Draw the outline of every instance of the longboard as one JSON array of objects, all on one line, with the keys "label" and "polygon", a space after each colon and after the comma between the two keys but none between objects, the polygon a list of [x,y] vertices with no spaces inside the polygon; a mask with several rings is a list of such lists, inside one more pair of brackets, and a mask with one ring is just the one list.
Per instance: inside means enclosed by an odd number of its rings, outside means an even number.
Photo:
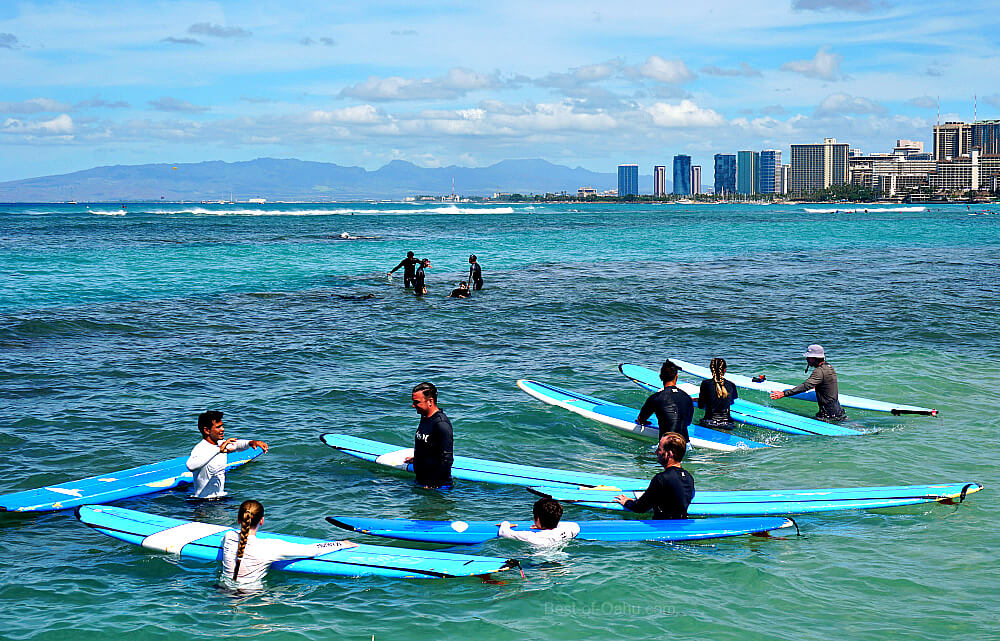
[{"label": "longboard", "polygon": [[[887,508],[931,502],[950,504],[964,501],[967,495],[981,490],[983,486],[975,482],[925,485],[783,490],[707,491],[697,490],[688,510],[690,516],[742,516],[783,515],[846,510]],[[528,489],[536,494],[553,498],[561,502],[604,509],[625,510],[614,499],[621,493],[632,499],[640,498],[644,491],[582,488],[578,489],[542,487]]]},{"label": "longboard", "polygon": [[[761,405],[737,398],[733,403],[730,413],[734,421],[748,425],[798,435],[826,435],[830,436],[857,435],[862,433],[846,426],[832,424]],[[618,369],[623,375],[644,389],[650,391],[657,391],[663,387],[657,372],[647,368],[629,364],[621,364]],[[688,383],[679,383],[677,386],[696,399],[700,392],[700,388]]]},{"label": "longboard", "polygon": [[[766,532],[792,526],[792,522],[783,518],[728,518],[669,520],[615,520],[577,521],[581,531],[575,538],[583,540],[613,542],[640,541],[685,541],[738,536]],[[468,545],[480,543],[497,537],[499,528],[497,521],[438,521],[395,519],[378,519],[337,516],[327,517],[327,521],[341,528],[375,536],[414,541]],[[516,531],[530,531],[534,529],[531,521],[511,523]]]},{"label": "longboard", "polygon": [[[518,387],[533,397],[546,403],[557,406],[598,422],[617,428],[630,435],[654,440],[658,439],[659,431],[655,416],[650,417],[650,426],[642,426],[634,423],[639,410],[543,383],[523,379],[517,381]],[[731,451],[763,448],[772,446],[732,434],[718,431],[692,424],[688,428],[691,446],[720,451]]]},{"label": "longboard", "polygon": [[[0,496],[0,512],[39,512],[71,509],[84,504],[105,503],[126,498],[159,492],[192,483],[193,475],[186,467],[187,455],[160,462],[103,474],[86,478]],[[239,452],[227,454],[228,470],[241,466],[261,455],[263,450],[252,448]]]},{"label": "longboard", "polygon": [[[839,394],[839,401],[842,406],[874,411],[887,412],[895,415],[910,414],[936,416],[938,411],[934,409],[882,401],[844,394]],[[773,381],[766,380],[756,383],[752,378],[742,375],[727,372],[726,378],[739,387],[767,393],[774,391],[783,391],[795,386]],[[708,368],[684,361],[675,359],[669,359],[685,372],[704,379],[713,378]],[[815,402],[816,398],[814,389],[789,397]]]},{"label": "longboard", "polygon": [[[484,575],[509,569],[518,565],[515,560],[369,545],[360,545],[353,548],[340,549],[316,557],[283,561],[272,564],[272,568],[306,574],[332,576],[381,576],[401,578],[440,578]],[[233,528],[205,523],[180,520],[112,506],[85,505],[76,509],[77,518],[86,525],[108,536],[155,551],[171,553],[186,558],[217,562],[221,559],[223,535]],[[315,544],[323,541],[297,536],[258,532],[257,537],[276,539],[302,544]]]}]

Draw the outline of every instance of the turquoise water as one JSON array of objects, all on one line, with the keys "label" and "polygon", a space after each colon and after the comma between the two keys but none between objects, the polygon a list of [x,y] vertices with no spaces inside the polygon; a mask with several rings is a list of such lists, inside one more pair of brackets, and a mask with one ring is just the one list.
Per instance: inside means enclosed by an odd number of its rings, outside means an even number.
[{"label": "turquoise water", "polygon": [[[521,559],[526,576],[500,576],[502,583],[461,580],[317,579],[273,572],[263,593],[235,598],[215,590],[215,568],[141,550],[86,529],[69,512],[35,516],[0,515],[0,637],[12,639],[76,639],[81,632],[132,640],[242,636],[282,639],[434,639],[473,635],[485,639],[679,638],[718,639],[979,639],[1000,637],[997,510],[1000,355],[996,334],[1000,296],[1000,216],[981,206],[849,213],[807,211],[805,206],[391,205],[130,205],[124,216],[115,205],[0,205],[0,494],[170,458],[188,452],[197,440],[196,415],[208,407],[225,411],[228,436],[265,439],[273,449],[259,461],[228,476],[235,501],[193,508],[179,491],[122,501],[122,507],[228,524],[242,498],[260,498],[267,507],[266,529],[328,539],[349,536],[324,522],[325,515],[466,519],[529,518],[533,497],[520,488],[461,483],[449,494],[416,490],[405,476],[384,473],[321,445],[318,435],[333,431],[409,445],[417,422],[408,391],[423,379],[439,385],[441,405],[453,420],[459,454],[631,476],[658,471],[648,445],[524,395],[513,382],[528,377],[637,407],[646,396],[616,372],[620,361],[654,366],[670,355],[702,363],[721,354],[735,371],[793,383],[803,379],[801,352],[808,343],[823,343],[847,393],[936,407],[940,418],[894,417],[851,411],[851,425],[872,432],[851,439],[754,434],[782,447],[736,454],[697,452],[684,462],[702,489],[792,488],[979,481],[987,487],[960,505],[802,516],[800,538],[723,540],[681,545],[573,543],[561,552],[535,553],[509,541],[495,541],[461,551]],[[418,301],[383,276],[409,250],[433,259],[426,298]],[[467,301],[442,298],[466,272],[469,253],[479,255],[488,287]],[[619,514],[568,507],[567,519],[619,518]],[[784,406],[808,414],[811,405],[789,400]],[[338,240],[342,231],[376,240]],[[340,299],[370,293],[373,300]]]}]

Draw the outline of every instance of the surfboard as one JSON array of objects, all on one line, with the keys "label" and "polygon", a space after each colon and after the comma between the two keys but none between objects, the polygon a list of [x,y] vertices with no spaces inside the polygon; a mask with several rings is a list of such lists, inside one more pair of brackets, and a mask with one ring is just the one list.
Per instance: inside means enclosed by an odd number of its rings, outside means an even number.
[{"label": "surfboard", "polygon": [[[845,510],[886,508],[932,502],[948,504],[964,502],[967,495],[982,490],[982,484],[975,482],[924,485],[813,489],[731,491],[709,491],[697,490],[688,510],[689,516],[740,516],[785,515]],[[621,493],[632,499],[640,498],[644,491],[629,491],[536,487],[528,490],[539,495],[553,498],[561,502],[604,509],[625,510],[613,499]]]},{"label": "surfboard", "polygon": [[[659,432],[655,415],[650,418],[651,426],[641,426],[634,423],[639,410],[539,382],[521,379],[517,381],[518,387],[533,397],[546,403],[557,406],[598,422],[617,428],[629,435],[645,439],[658,440]],[[771,446],[732,434],[713,430],[693,424],[688,427],[691,447],[730,452],[741,449],[746,450],[763,448]]]},{"label": "surfboard", "polygon": [[[936,409],[880,401],[851,395],[839,394],[839,401],[842,406],[874,411],[886,412],[895,415],[911,414],[920,415],[936,416],[938,412]],[[765,380],[760,382],[754,382],[751,377],[727,372],[726,378],[739,387],[767,393],[774,391],[783,391],[795,386],[774,381]],[[709,368],[671,358],[670,360],[685,372],[704,379],[712,378]],[[797,399],[816,402],[816,398],[814,389],[789,397]]]},{"label": "surfboard", "polygon": [[[510,463],[460,456],[455,456],[451,472],[453,478],[472,481],[521,486],[564,486],[574,488],[582,487],[610,486],[642,490],[648,488],[649,479],[636,479],[585,472],[578,472]],[[405,463],[404,459],[413,455],[413,450],[377,441],[346,435],[327,433],[319,437],[325,444],[351,456],[381,465],[412,473],[412,464]]]},{"label": "surfboard", "polygon": [[[0,496],[0,511],[17,512],[41,512],[71,509],[84,504],[105,503],[126,498],[159,492],[192,483],[193,475],[186,467],[187,455],[164,461],[62,483]],[[262,450],[252,448],[239,452],[227,454],[228,470],[241,466],[263,454]]]},{"label": "surfboard", "polygon": [[[576,538],[580,540],[614,542],[639,541],[686,541],[728,537],[767,532],[793,526],[791,520],[780,518],[714,518],[710,519],[660,520],[613,520],[577,521],[581,531]],[[337,516],[326,518],[330,523],[342,528],[374,536],[414,541],[468,545],[481,543],[498,537],[498,521],[438,521],[395,519],[378,519]],[[536,531],[531,520],[511,523],[517,531]]]},{"label": "surfboard", "polygon": [[[830,436],[857,435],[862,433],[846,426],[831,424],[736,398],[729,412],[734,421],[748,425],[796,435],[826,435]],[[650,391],[657,391],[663,387],[657,372],[647,368],[629,364],[619,364],[619,371],[626,377],[644,389]],[[677,386],[692,396],[696,403],[701,388],[689,383],[679,383]]]},{"label": "surfboard", "polygon": [[[518,565],[516,560],[369,545],[360,545],[354,548],[341,549],[311,558],[276,562],[270,567],[290,572],[327,576],[380,576],[402,578],[440,578],[485,575],[506,570]],[[86,525],[110,537],[152,550],[174,554],[186,558],[217,562],[221,559],[223,537],[230,527],[165,517],[107,505],[85,505],[76,509],[77,518]],[[257,537],[276,539],[302,544],[317,544],[323,540],[281,534],[258,532]]]}]

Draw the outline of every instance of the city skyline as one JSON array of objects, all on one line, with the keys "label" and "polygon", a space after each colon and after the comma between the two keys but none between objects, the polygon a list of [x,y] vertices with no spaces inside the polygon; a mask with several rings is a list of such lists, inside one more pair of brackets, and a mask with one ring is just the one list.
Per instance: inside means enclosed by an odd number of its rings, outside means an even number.
[{"label": "city skyline", "polygon": [[644,167],[684,153],[694,164],[709,168],[717,150],[786,149],[792,144],[831,137],[863,145],[865,152],[889,148],[896,138],[919,140],[928,146],[940,99],[940,120],[973,121],[976,93],[980,119],[999,115],[997,18],[984,1],[961,6],[872,0],[793,0],[781,3],[721,2],[699,7],[645,6],[615,13],[598,3],[436,5],[321,3],[262,7],[233,2],[150,4],[101,1],[9,4],[0,10],[0,181],[63,173],[101,165],[288,157],[376,168],[398,158],[424,166],[485,166],[508,158],[543,158],[556,163],[604,172],[629,154]]}]

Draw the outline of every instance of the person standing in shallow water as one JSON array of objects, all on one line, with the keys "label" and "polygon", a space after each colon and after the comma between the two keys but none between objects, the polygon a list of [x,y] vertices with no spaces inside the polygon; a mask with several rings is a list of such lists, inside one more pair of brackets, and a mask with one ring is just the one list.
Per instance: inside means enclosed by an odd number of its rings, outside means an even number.
[{"label": "person standing in shallow water", "polygon": [[814,344],[808,346],[807,350],[803,355],[807,360],[807,368],[814,368],[812,374],[801,384],[790,389],[771,392],[770,397],[776,400],[782,398],[796,395],[814,388],[819,410],[815,418],[831,421],[841,421],[848,417],[839,402],[839,390],[836,372],[831,364],[825,360],[825,351],[821,345]]},{"label": "person standing in shallow water", "polygon": [[478,291],[482,289],[484,282],[482,276],[482,270],[480,265],[477,261],[477,256],[473,254],[469,258],[470,267],[468,280],[470,288],[475,291]]},{"label": "person standing in shallow water", "polygon": [[414,285],[414,294],[419,297],[424,295],[427,293],[427,289],[425,285],[425,274],[424,270],[427,268],[433,268],[429,259],[424,258],[420,262],[415,274]]},{"label": "person standing in shallow water", "polygon": [[415,270],[420,261],[414,257],[414,252],[409,251],[404,259],[395,267],[386,274],[390,275],[402,267],[404,270],[404,288],[413,288],[415,279]]},{"label": "person standing in shallow water", "polygon": [[635,422],[643,427],[649,425],[648,420],[654,414],[657,418],[659,435],[661,438],[666,434],[671,432],[680,434],[686,442],[690,440],[688,429],[693,417],[694,405],[692,400],[688,394],[676,386],[679,368],[669,360],[666,360],[661,367],[660,374],[661,381],[664,385],[663,389],[649,396],[640,410]]},{"label": "person standing in shallow water", "polygon": [[713,358],[710,363],[710,369],[713,378],[703,380],[700,385],[698,399],[698,406],[704,410],[704,415],[700,423],[703,427],[718,429],[731,429],[734,425],[730,413],[730,408],[738,397],[736,385],[724,378],[727,365],[725,360],[721,358]]},{"label": "person standing in shallow water", "polygon": [[407,458],[404,462],[412,463],[417,485],[424,488],[450,489],[452,485],[451,469],[453,462],[453,430],[450,420],[437,405],[437,389],[432,383],[422,382],[413,388],[411,398],[413,407],[421,417],[415,436],[414,455]]},{"label": "person standing in shallow water", "polygon": [[653,519],[686,519],[688,508],[695,494],[695,486],[693,476],[680,466],[686,452],[686,440],[678,433],[667,433],[660,439],[656,452],[657,460],[665,470],[654,476],[647,488],[638,499],[629,499],[623,494],[616,496],[615,500],[627,510],[634,512],[644,512],[653,511]]},{"label": "person standing in shallow water", "polygon": [[199,499],[217,499],[227,496],[225,489],[226,471],[228,464],[228,453],[243,451],[249,448],[261,449],[265,454],[268,450],[268,443],[258,440],[244,440],[233,438],[226,439],[223,421],[223,411],[209,410],[199,415],[198,426],[202,439],[193,449],[186,463],[187,469],[193,473],[193,497]]}]

